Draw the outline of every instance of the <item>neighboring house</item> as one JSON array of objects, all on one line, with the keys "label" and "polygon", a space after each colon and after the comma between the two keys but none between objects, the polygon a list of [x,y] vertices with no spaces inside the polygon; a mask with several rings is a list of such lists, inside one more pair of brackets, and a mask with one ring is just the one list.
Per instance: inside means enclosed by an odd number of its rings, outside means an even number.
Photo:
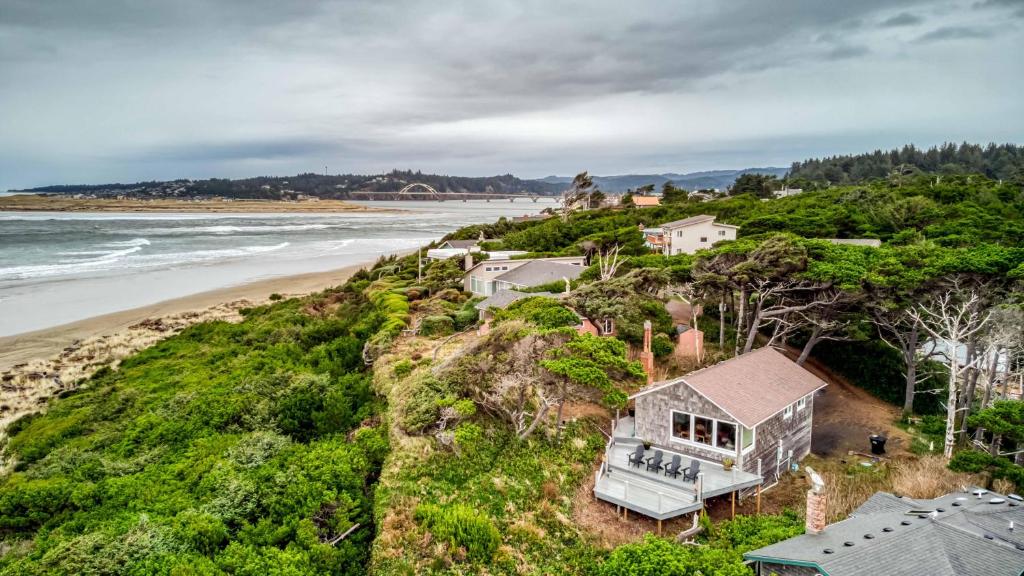
[{"label": "neighboring house", "polygon": [[463,256],[467,254],[485,254],[491,259],[509,259],[517,255],[526,254],[526,251],[512,250],[490,251],[482,251],[478,249],[460,248],[435,248],[427,250],[426,258],[430,260],[442,260],[454,257]]},{"label": "neighboring house", "polygon": [[639,208],[661,206],[660,198],[655,196],[637,196],[632,196],[632,201],[635,207]]},{"label": "neighboring house", "polygon": [[880,247],[882,243],[880,239],[825,239],[833,244],[842,245],[862,246],[876,248]]},{"label": "neighboring house", "polygon": [[479,296],[490,296],[500,290],[518,290],[538,286],[565,279],[572,280],[578,278],[585,268],[583,257],[576,256],[541,259],[494,259],[483,261],[467,270],[464,276],[464,290]]},{"label": "neighboring house", "polygon": [[630,397],[635,401],[635,436],[658,446],[706,461],[720,463],[727,458],[733,460],[737,468],[773,480],[794,462],[810,453],[813,394],[824,387],[826,383],[773,348],[765,347],[672,380],[656,383]]},{"label": "neighboring house", "polygon": [[483,239],[472,239],[470,240],[448,240],[441,243],[437,248],[444,249],[466,249],[474,252],[479,250],[479,244],[489,240]]},{"label": "neighboring house", "polygon": [[826,503],[808,494],[808,516],[821,519],[808,522],[808,533],[743,554],[760,576],[872,576],[885,575],[972,576],[1020,576],[1024,570],[1024,507],[1019,496],[1005,496],[983,490],[975,490],[953,493],[931,500],[914,500],[879,492],[858,508],[846,520],[824,526],[825,511],[813,509]]},{"label": "neighboring house", "polygon": [[639,229],[644,237],[644,244],[647,248],[661,252],[664,250],[664,246],[665,238],[663,229],[659,228],[644,228],[642,224]]},{"label": "neighboring house", "polygon": [[804,191],[800,188],[791,188],[785,187],[772,193],[775,198],[782,198],[797,195],[802,193]]},{"label": "neighboring house", "polygon": [[731,225],[715,222],[716,217],[709,215],[699,215],[661,225],[664,235],[663,253],[667,255],[684,254],[693,254],[699,250],[712,247],[716,242],[728,240],[735,240],[739,227]]}]

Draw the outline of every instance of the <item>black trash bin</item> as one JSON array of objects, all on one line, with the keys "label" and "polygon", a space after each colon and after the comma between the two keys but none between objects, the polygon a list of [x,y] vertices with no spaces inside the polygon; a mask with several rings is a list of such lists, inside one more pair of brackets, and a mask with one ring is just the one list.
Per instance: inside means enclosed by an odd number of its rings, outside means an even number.
[{"label": "black trash bin", "polygon": [[871,445],[871,453],[877,455],[885,454],[885,445],[888,438],[880,435],[870,435],[869,438]]}]

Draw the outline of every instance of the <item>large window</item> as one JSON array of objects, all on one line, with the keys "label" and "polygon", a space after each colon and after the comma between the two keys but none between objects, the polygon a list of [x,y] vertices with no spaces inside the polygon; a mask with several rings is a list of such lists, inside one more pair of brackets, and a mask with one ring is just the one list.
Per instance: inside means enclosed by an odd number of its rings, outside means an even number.
[{"label": "large window", "polygon": [[694,417],[693,436],[693,440],[698,443],[711,446],[713,441],[714,423],[713,419],[697,416]]},{"label": "large window", "polygon": [[677,439],[684,440],[689,440],[691,437],[691,415],[689,414],[678,412],[672,412],[672,436]]},{"label": "large window", "polygon": [[736,446],[736,424],[718,421],[717,426],[715,439],[716,439],[715,445],[720,448],[734,450]]},{"label": "large window", "polygon": [[742,441],[742,450],[745,452],[753,448],[754,444],[754,429],[743,427],[741,427]]},{"label": "large window", "polygon": [[752,448],[754,443],[754,431],[734,423],[682,412],[671,411],[672,425],[671,435],[673,439],[696,445],[700,445],[728,452],[736,452],[737,441],[743,441],[742,448],[744,452]]}]

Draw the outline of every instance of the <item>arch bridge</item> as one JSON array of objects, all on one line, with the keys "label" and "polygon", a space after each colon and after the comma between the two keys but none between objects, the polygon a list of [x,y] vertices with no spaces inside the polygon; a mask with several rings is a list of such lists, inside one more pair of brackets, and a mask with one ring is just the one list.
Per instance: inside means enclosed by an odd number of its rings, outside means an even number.
[{"label": "arch bridge", "polygon": [[353,197],[371,200],[435,200],[439,201],[452,200],[485,200],[487,201],[508,199],[511,203],[518,199],[528,199],[534,202],[544,199],[556,200],[556,198],[526,193],[511,194],[503,193],[440,192],[428,184],[419,182],[415,182],[406,185],[396,192],[370,191],[352,191],[348,194]]}]

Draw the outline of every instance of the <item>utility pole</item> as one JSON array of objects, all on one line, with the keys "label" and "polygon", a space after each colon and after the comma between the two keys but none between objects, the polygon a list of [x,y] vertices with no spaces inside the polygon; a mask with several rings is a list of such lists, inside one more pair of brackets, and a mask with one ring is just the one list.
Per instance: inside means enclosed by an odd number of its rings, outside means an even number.
[{"label": "utility pole", "polygon": [[417,254],[418,272],[417,279],[419,283],[422,279],[422,248],[419,248]]}]

